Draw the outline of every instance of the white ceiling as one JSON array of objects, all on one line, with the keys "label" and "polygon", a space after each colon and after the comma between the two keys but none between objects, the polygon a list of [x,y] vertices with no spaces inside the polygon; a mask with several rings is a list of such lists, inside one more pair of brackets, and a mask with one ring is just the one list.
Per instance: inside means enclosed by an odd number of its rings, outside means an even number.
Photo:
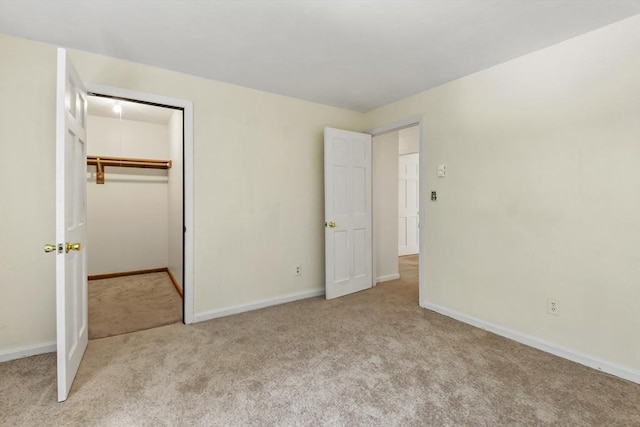
[{"label": "white ceiling", "polygon": [[545,1],[536,0],[406,1],[163,1],[138,0],[120,1],[0,0],[0,32],[147,64],[226,82],[359,111],[366,111],[474,72],[545,47],[639,13],[640,0],[567,0]]}]

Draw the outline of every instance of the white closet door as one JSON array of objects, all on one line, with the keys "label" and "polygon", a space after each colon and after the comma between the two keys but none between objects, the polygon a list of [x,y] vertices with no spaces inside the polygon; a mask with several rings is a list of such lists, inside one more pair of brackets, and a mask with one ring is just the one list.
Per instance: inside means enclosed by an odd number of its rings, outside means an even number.
[{"label": "white closet door", "polygon": [[87,94],[82,81],[69,60],[64,49],[58,49],[57,78],[56,195],[56,237],[57,243],[56,258],[57,363],[58,401],[66,400],[88,342],[88,330],[86,248],[86,130]]}]

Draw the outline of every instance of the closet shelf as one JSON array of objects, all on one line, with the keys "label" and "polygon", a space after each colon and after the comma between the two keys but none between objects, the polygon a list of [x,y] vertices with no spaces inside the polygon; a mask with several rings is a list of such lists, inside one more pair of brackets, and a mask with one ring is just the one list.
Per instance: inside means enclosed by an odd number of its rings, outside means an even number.
[{"label": "closet shelf", "polygon": [[105,156],[87,156],[87,165],[93,166],[97,166],[96,181],[97,184],[104,184],[104,167],[107,166],[130,167],[141,168],[164,169],[168,169],[172,167],[172,160],[143,159],[135,158],[128,158]]}]

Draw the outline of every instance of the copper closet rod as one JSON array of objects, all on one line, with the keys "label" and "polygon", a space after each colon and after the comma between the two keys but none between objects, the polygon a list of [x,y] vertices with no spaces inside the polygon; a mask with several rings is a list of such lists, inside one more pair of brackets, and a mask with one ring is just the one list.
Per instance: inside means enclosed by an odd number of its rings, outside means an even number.
[{"label": "copper closet rod", "polygon": [[128,158],[104,156],[87,156],[87,165],[93,166],[97,166],[96,183],[99,184],[104,184],[104,167],[107,166],[130,167],[143,168],[164,169],[168,169],[172,167],[172,160],[141,159],[137,158]]}]

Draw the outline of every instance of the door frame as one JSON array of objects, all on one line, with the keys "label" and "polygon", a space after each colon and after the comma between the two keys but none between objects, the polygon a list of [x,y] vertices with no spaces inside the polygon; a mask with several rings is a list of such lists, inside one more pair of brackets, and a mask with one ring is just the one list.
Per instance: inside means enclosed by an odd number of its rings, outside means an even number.
[{"label": "door frame", "polygon": [[183,216],[184,226],[183,257],[184,261],[183,266],[183,320],[185,324],[193,324],[194,310],[194,147],[193,102],[189,100],[175,98],[93,83],[85,83],[88,92],[115,98],[124,98],[130,100],[163,105],[183,109],[183,160],[184,164],[183,171]]},{"label": "door frame", "polygon": [[[425,247],[426,237],[426,226],[425,213],[426,199],[422,194],[427,187],[425,168],[426,164],[425,157],[426,145],[424,127],[424,116],[418,116],[394,122],[381,126],[373,128],[366,132],[370,134],[374,137],[380,135],[391,132],[399,131],[403,129],[415,126],[419,126],[419,184],[420,191],[419,208],[419,214],[418,218],[420,226],[419,231],[419,306],[425,308],[427,303],[426,294],[427,289],[426,276],[426,271],[427,263]],[[375,278],[377,269],[376,264],[375,256],[373,256],[373,277]],[[372,285],[376,286],[375,279]],[[372,231],[375,231],[372,224]]]}]

